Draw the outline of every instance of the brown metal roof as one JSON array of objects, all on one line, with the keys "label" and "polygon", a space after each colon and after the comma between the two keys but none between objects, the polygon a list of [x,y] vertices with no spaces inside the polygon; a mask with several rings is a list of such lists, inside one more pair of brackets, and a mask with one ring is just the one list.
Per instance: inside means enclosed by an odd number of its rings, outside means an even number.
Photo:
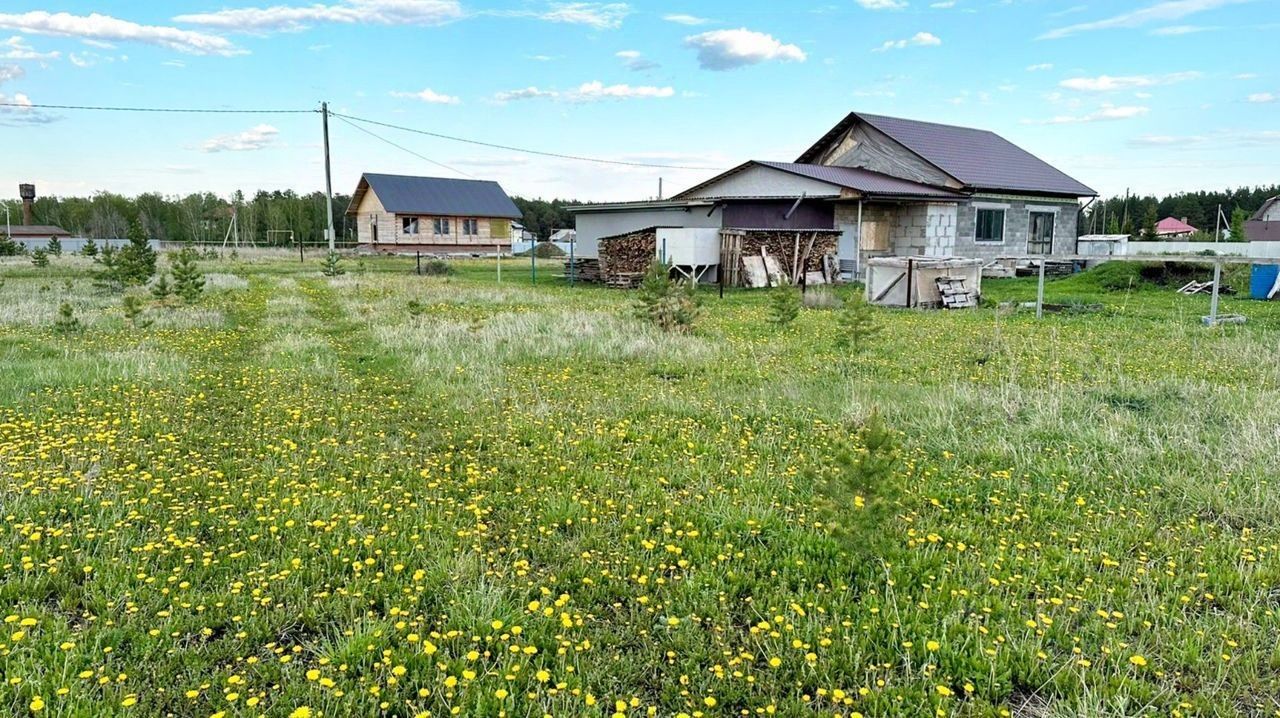
[{"label": "brown metal roof", "polygon": [[7,229],[13,237],[38,237],[47,236],[70,237],[71,233],[59,227],[50,225],[13,225]]},{"label": "brown metal roof", "polygon": [[797,162],[808,163],[815,160],[823,148],[859,121],[869,124],[958,181],[976,190],[1031,192],[1079,197],[1096,196],[1095,191],[1027,151],[991,131],[929,122],[855,112],[848,115],[798,158]]},{"label": "brown metal roof", "polygon": [[[675,195],[672,199],[677,200],[754,166],[761,166],[831,184],[841,188],[852,190],[868,198],[907,198],[943,201],[960,201],[967,195],[950,190],[895,177],[866,169],[807,164],[752,160]],[[756,199],[756,197],[725,197],[721,199]]]}]

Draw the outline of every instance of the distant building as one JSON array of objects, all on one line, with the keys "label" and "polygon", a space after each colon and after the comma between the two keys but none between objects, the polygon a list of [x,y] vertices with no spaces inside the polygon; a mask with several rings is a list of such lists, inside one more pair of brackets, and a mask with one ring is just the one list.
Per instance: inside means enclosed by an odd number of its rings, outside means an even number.
[{"label": "distant building", "polygon": [[1280,242],[1280,195],[1267,200],[1262,206],[1245,224],[1245,231],[1246,239],[1253,241]]},{"label": "distant building", "polygon": [[30,245],[34,243],[43,244],[54,238],[61,240],[71,238],[71,233],[59,227],[50,225],[14,225],[6,229],[12,239]]},{"label": "distant building", "polygon": [[346,213],[356,218],[359,246],[379,251],[424,251],[438,253],[468,253],[496,250],[509,251],[513,235],[512,223],[523,215],[497,182],[365,173],[359,182]]},{"label": "distant building", "polygon": [[1156,223],[1155,228],[1157,236],[1165,240],[1175,240],[1187,238],[1198,232],[1197,228],[1192,226],[1187,223],[1185,218],[1181,219],[1177,219],[1172,217],[1167,217]]},{"label": "distant building", "polygon": [[576,241],[576,235],[577,233],[575,229],[558,229],[553,231],[550,237],[550,241],[558,243],[571,243]]}]

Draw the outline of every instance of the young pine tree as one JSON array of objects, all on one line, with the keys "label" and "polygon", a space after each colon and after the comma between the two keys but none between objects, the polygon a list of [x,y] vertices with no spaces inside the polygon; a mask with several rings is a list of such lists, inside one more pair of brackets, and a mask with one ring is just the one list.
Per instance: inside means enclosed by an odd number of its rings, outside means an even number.
[{"label": "young pine tree", "polygon": [[160,273],[155,283],[151,286],[150,291],[153,297],[162,301],[172,296],[174,292],[173,287],[168,280],[168,276],[164,273]]},{"label": "young pine tree", "polygon": [[88,239],[82,248],[81,252],[83,256],[93,258],[97,256],[99,252],[98,248],[93,239]]},{"label": "young pine tree", "polygon": [[673,282],[669,276],[669,265],[656,261],[651,263],[639,288],[635,309],[638,317],[650,321],[665,331],[686,332],[691,330],[700,310],[700,301],[693,282],[681,283]]},{"label": "young pine tree", "polygon": [[54,256],[61,256],[62,250],[60,239],[56,237],[51,237],[47,244],[46,250],[49,255]]},{"label": "young pine tree", "polygon": [[130,293],[123,296],[122,301],[122,306],[124,314],[126,318],[134,329],[146,328],[152,324],[153,320],[145,316],[146,308],[144,299],[139,295]]},{"label": "young pine tree", "polygon": [[101,251],[95,261],[100,265],[100,269],[94,273],[94,286],[110,291],[117,291],[123,284],[119,262],[120,254],[111,244],[106,244]]},{"label": "young pine tree", "polygon": [[48,255],[45,249],[35,249],[31,255],[31,261],[34,266],[39,268],[43,268],[49,266],[49,260]]},{"label": "young pine tree", "polygon": [[345,268],[340,266],[340,255],[335,251],[329,251],[325,257],[322,264],[322,275],[329,277],[333,277],[345,274]]},{"label": "young pine tree", "polygon": [[157,257],[156,252],[151,248],[145,232],[140,222],[136,219],[130,223],[128,235],[129,243],[119,251],[116,263],[120,282],[127,286],[138,286],[146,284],[155,274]]},{"label": "young pine tree", "polygon": [[802,300],[799,291],[784,287],[774,291],[770,298],[770,322],[780,328],[788,325],[796,319],[800,312]]},{"label": "young pine tree", "polygon": [[63,302],[59,307],[59,314],[53,325],[55,331],[61,334],[66,334],[77,333],[83,329],[83,325],[75,315],[72,305],[67,302]]},{"label": "young pine tree", "polygon": [[836,347],[851,356],[858,356],[870,349],[871,341],[881,330],[872,307],[860,293],[854,293],[845,303],[839,315],[839,325],[836,338]]},{"label": "young pine tree", "polygon": [[174,292],[187,303],[194,303],[199,299],[204,289],[205,281],[196,264],[195,251],[188,249],[183,249],[176,257],[173,263],[172,271],[174,279]]}]

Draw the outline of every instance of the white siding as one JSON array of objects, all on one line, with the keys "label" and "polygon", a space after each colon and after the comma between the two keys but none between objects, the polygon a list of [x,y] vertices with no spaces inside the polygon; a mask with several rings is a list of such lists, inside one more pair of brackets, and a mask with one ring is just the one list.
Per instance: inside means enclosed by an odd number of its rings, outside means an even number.
[{"label": "white siding", "polygon": [[841,188],[835,185],[760,165],[754,165],[742,171],[729,176],[691,193],[679,195],[682,199],[742,197],[747,198],[794,198],[806,194],[811,197],[836,196],[841,195]]},{"label": "white siding", "polygon": [[652,227],[699,227],[720,228],[722,224],[722,209],[704,206],[689,208],[642,208],[580,213],[576,214],[577,244],[575,255],[586,258],[598,258],[598,239]]}]

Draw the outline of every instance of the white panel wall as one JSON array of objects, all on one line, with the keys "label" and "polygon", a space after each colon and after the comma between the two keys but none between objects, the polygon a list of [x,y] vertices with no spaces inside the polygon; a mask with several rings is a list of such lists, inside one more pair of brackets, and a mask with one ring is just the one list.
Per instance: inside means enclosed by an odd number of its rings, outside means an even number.
[{"label": "white panel wall", "polygon": [[839,196],[842,189],[835,185],[760,165],[755,165],[689,194],[680,196],[683,198],[711,198],[736,197],[755,198],[759,197],[780,198],[794,198],[806,194],[811,197],[822,196]]},{"label": "white panel wall", "polygon": [[722,209],[705,207],[655,209],[651,208],[623,209],[600,212],[586,212],[576,214],[577,243],[576,256],[586,258],[598,258],[599,239],[653,227],[698,227],[720,229],[722,221]]}]

